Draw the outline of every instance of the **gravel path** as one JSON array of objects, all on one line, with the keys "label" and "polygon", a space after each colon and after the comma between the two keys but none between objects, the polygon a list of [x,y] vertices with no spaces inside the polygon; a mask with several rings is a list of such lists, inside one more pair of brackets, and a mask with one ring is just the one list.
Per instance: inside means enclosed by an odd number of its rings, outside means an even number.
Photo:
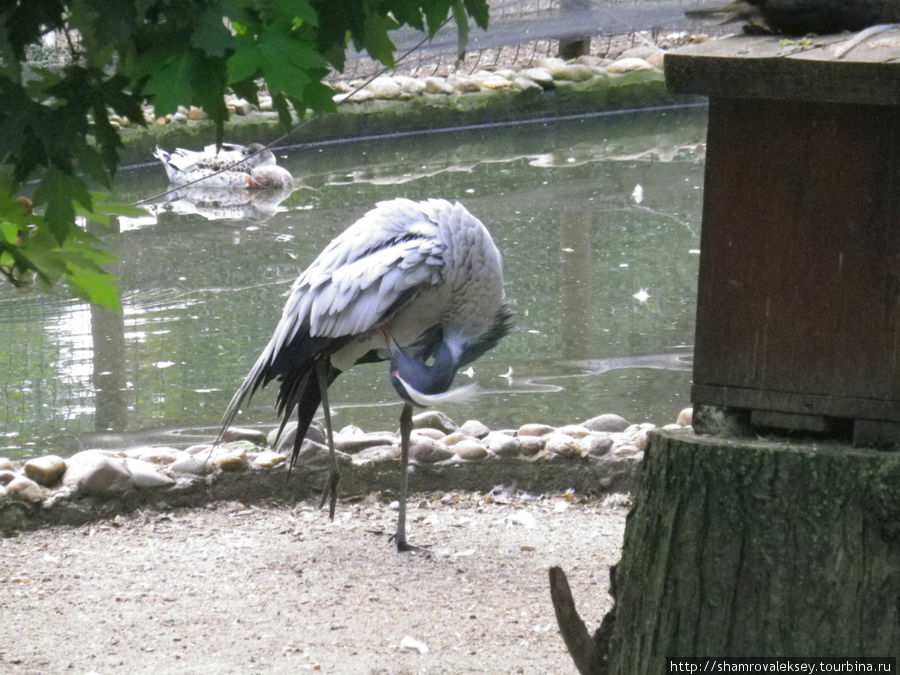
[{"label": "gravel path", "polygon": [[340,503],[334,523],[311,502],[248,506],[233,501],[207,509],[141,513],[80,528],[50,528],[0,540],[0,672],[25,673],[393,673],[575,673],[558,632],[548,590],[547,567],[560,564],[567,573],[579,610],[592,632],[609,606],[607,569],[618,560],[627,509],[616,495],[601,502],[569,494],[540,497],[441,492],[412,495],[409,531],[412,542],[430,545],[435,555],[395,554],[388,540],[397,516],[386,500],[375,494],[355,503]]}]

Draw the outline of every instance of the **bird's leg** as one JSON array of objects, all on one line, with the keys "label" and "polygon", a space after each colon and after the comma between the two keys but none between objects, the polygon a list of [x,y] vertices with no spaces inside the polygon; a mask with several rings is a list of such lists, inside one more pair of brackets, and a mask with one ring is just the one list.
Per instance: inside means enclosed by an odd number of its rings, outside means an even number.
[{"label": "bird's leg", "polygon": [[327,395],[328,384],[325,372],[327,361],[319,359],[315,366],[316,374],[319,386],[330,456],[329,474],[323,489],[320,508],[329,500],[329,517],[333,521],[335,510],[340,477],[334,443],[329,403]]},{"label": "bird's leg", "polygon": [[408,470],[409,450],[412,425],[412,417],[413,407],[411,403],[405,402],[400,417],[401,455],[401,475],[398,517],[396,533],[393,538],[398,552],[417,551],[428,553],[428,549],[410,544],[406,538],[406,512],[408,492]]}]

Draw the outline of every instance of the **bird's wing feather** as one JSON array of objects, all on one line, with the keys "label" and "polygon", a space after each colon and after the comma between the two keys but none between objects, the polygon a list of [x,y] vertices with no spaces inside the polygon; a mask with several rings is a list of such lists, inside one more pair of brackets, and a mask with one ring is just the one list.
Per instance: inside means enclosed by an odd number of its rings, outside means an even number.
[{"label": "bird's wing feather", "polygon": [[[335,349],[351,337],[372,330],[385,321],[420,290],[440,283],[446,248],[435,219],[423,205],[403,198],[380,203],[333,240],[298,278],[291,289],[280,320],[271,338],[232,400],[225,414],[225,425],[231,421],[244,399],[286,370],[285,360],[293,359],[295,368],[302,361],[309,367],[323,349]],[[439,200],[430,200],[425,206],[450,205]]]}]

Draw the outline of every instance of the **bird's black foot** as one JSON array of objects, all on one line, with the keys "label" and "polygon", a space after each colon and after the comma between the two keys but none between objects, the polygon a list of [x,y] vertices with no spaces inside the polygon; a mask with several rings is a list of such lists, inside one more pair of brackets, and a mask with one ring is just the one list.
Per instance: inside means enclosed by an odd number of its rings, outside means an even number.
[{"label": "bird's black foot", "polygon": [[421,553],[428,556],[432,556],[432,552],[429,548],[415,545],[410,543],[406,540],[405,536],[401,538],[395,534],[390,537],[389,541],[393,541],[395,543],[396,553],[409,552]]},{"label": "bird's black foot", "polygon": [[338,487],[340,479],[340,473],[334,469],[330,470],[323,489],[319,509],[323,507],[327,499],[329,502],[329,518],[333,520],[335,512],[338,493]]}]

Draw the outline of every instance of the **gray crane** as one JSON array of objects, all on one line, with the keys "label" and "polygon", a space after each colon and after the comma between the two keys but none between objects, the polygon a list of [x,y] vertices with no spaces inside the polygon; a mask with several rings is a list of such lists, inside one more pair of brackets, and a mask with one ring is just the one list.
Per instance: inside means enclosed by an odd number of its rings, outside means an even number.
[{"label": "gray crane", "polygon": [[359,363],[389,360],[391,384],[403,401],[400,423],[402,473],[397,528],[393,539],[398,551],[419,550],[406,539],[407,476],[413,405],[431,406],[471,394],[470,387],[450,389],[456,371],[495,346],[510,329],[512,313],[504,302],[502,258],[487,229],[460,204],[438,199],[417,202],[406,199],[383,201],[335,238],[296,280],[273,335],[231,401],[223,417],[223,431],[231,423],[243,401],[274,379],[280,383],[275,409],[281,418],[280,434],[296,409],[298,425],[289,467],[293,467],[310,424],[321,402],[330,454],[329,474],[322,496],[322,505],[328,500],[331,519],[334,515],[339,477],[327,390],[340,373]]}]

